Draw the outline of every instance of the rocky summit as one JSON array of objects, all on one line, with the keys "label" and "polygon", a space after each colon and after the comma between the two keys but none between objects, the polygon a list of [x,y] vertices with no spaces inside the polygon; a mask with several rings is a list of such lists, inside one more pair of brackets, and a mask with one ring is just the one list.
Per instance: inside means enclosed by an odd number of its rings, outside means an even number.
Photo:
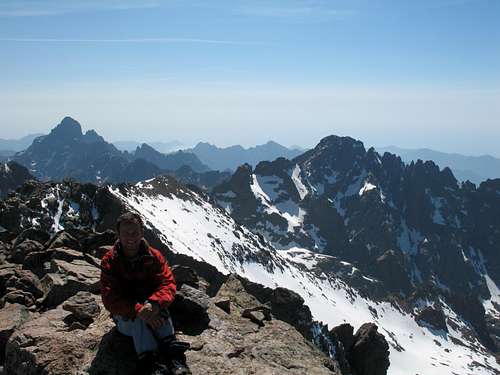
[{"label": "rocky summit", "polygon": [[[116,195],[133,187],[121,186],[116,189],[68,182],[58,184],[30,181],[0,203],[1,223],[3,229],[0,237],[0,374],[133,374],[137,365],[131,339],[118,333],[109,314],[102,305],[99,294],[100,257],[115,243],[116,237],[112,229],[117,216],[130,207]],[[193,374],[349,374],[386,374],[389,363],[388,343],[373,324],[364,326],[354,333],[353,327],[346,325],[350,334],[339,335],[314,319],[302,296],[286,288],[269,288],[253,282],[236,273],[222,273],[210,264],[175,251],[169,241],[148,224],[146,238],[164,253],[171,264],[179,291],[170,309],[178,336],[192,345],[186,356]],[[241,260],[233,259],[233,264],[244,264],[254,256],[277,267],[281,260],[266,257],[267,245],[243,228],[239,228]],[[168,178],[151,182],[166,197],[183,197],[184,201],[210,205],[202,196]],[[371,355],[359,355],[365,350]],[[217,242],[215,231],[211,238]]]}]

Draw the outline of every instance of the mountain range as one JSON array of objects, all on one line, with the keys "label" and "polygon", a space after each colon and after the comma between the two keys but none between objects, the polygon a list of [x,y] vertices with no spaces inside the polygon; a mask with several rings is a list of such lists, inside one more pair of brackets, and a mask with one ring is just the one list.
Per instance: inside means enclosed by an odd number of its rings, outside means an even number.
[{"label": "mountain range", "polygon": [[208,165],[211,169],[218,170],[229,170],[234,171],[239,165],[246,164],[255,165],[261,161],[274,160],[279,157],[292,158],[304,152],[299,149],[289,149],[273,141],[270,141],[265,144],[247,148],[238,145],[222,148],[206,143],[200,142],[194,148],[185,150],[191,152],[198,156],[198,158]]},{"label": "mountain range", "polygon": [[[385,336],[387,346],[365,352],[364,358],[372,358],[382,368],[375,371],[373,364],[359,374],[385,374],[388,363],[383,351],[389,349],[389,375],[405,375],[409,373],[436,374],[497,374],[500,368],[491,352],[478,339],[478,333],[467,317],[462,316],[443,296],[444,291],[422,289],[410,299],[400,293],[389,293],[383,280],[361,270],[357,265],[337,256],[297,246],[280,250],[258,233],[254,233],[236,220],[204,193],[194,191],[176,182],[173,178],[164,176],[132,185],[124,184],[100,187],[68,181],[61,183],[46,183],[28,182],[6,200],[0,202],[0,226],[4,229],[2,240],[13,239],[3,251],[11,261],[27,256],[26,266],[44,277],[45,293],[40,303],[56,305],[72,291],[92,287],[94,281],[76,278],[93,269],[87,262],[96,262],[89,254],[79,260],[75,251],[58,250],[58,246],[79,247],[76,237],[88,251],[106,240],[119,214],[127,209],[137,211],[147,224],[146,239],[166,254],[171,264],[183,264],[193,268],[209,283],[206,290],[218,290],[229,274],[237,274],[246,281],[243,287],[266,302],[276,289],[288,288],[295,292],[293,300],[282,307],[281,318],[291,322],[310,341],[323,344],[323,349],[338,361],[338,353],[351,345],[341,339],[348,336],[346,322],[358,327],[367,322],[375,323],[381,335]],[[8,342],[9,367],[16,363],[13,354],[31,349],[22,341],[32,323]],[[52,238],[44,234],[50,250],[43,250],[32,241],[48,231]],[[498,307],[498,293],[482,301],[494,312]],[[322,323],[310,325],[305,309],[293,307],[303,300],[313,319]],[[216,331],[228,325],[219,318],[196,332],[215,326]],[[40,268],[45,256],[53,265],[51,269]],[[253,348],[244,349],[255,353],[260,344],[255,343]],[[31,358],[43,358],[43,352],[36,352]],[[195,308],[193,297],[189,297],[190,309]],[[92,227],[101,233],[88,234]],[[342,330],[332,329],[340,324]],[[61,279],[55,284],[48,281]],[[347,370],[343,375],[355,373]],[[38,335],[30,331],[30,337]]]},{"label": "mountain range", "polygon": [[[32,229],[47,231],[54,237],[63,230],[75,233],[86,227],[102,231],[113,228],[118,213],[131,209],[139,213],[147,224],[147,240],[168,254],[172,253],[202,274],[236,274],[266,288],[284,287],[292,290],[304,300],[314,319],[324,324],[323,328],[299,327],[308,339],[325,344],[326,352],[340,350],[338,344],[329,344],[331,327],[350,322],[355,328],[366,322],[375,323],[388,342],[391,375],[414,373],[429,374],[497,374],[500,370],[500,252],[500,179],[491,179],[478,185],[458,181],[449,167],[441,169],[432,161],[404,162],[401,157],[388,152],[381,154],[350,137],[327,136],[313,148],[292,158],[279,158],[239,166],[233,174],[214,171],[195,172],[188,166],[181,167],[168,177],[156,163],[164,163],[167,156],[144,144],[133,153],[119,151],[92,130],[82,134],[80,124],[66,117],[49,135],[35,139],[31,147],[17,155],[44,179],[72,177],[91,184],[72,181],[42,182],[28,181],[19,189],[0,202],[0,227],[11,240]],[[94,173],[95,160],[112,160],[119,160],[108,168],[135,177],[124,181],[120,175],[104,174],[106,179],[85,180]],[[2,170],[7,177],[15,164],[10,164]],[[15,241],[7,245],[17,254]],[[135,182],[105,185],[103,182]],[[78,167],[81,172],[67,176]],[[192,186],[181,185],[175,178]]]},{"label": "mountain range", "polygon": [[169,142],[147,142],[125,141],[116,141],[112,142],[115,147],[122,151],[132,152],[138,147],[145,143],[152,147],[156,150],[162,153],[171,153],[183,149],[184,145],[178,141],[174,140]]},{"label": "mountain range", "polygon": [[11,159],[27,168],[32,175],[41,180],[61,180],[65,178],[72,178],[79,181],[96,183],[138,181],[156,176],[165,173],[174,173],[177,169],[186,166],[192,169],[194,173],[201,173],[210,170],[195,155],[180,151],[167,155],[161,153],[146,144],[142,144],[132,153],[120,151],[93,130],[82,133],[81,125],[74,119],[66,117],[47,135],[36,138],[28,148],[15,154]]},{"label": "mountain range", "polygon": [[408,163],[419,160],[431,160],[442,168],[449,167],[455,176],[460,181],[470,181],[478,185],[482,182],[488,179],[493,179],[500,178],[500,159],[494,157],[490,155],[476,156],[469,156],[453,153],[445,153],[434,150],[424,148],[420,149],[406,149],[394,146],[387,147],[378,147],[377,150],[381,153],[388,152],[396,154],[400,156],[404,162]]}]

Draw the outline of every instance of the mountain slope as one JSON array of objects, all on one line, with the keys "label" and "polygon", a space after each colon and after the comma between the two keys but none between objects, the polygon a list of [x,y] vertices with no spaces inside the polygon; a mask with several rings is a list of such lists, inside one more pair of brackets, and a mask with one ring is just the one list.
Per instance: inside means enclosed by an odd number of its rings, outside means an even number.
[{"label": "mountain slope", "polygon": [[[146,223],[148,238],[161,244],[177,254],[190,257],[217,268],[222,273],[234,272],[253,281],[269,287],[284,286],[298,293],[310,308],[314,318],[322,321],[331,327],[347,321],[357,326],[367,321],[375,322],[390,344],[390,375],[414,373],[433,374],[496,374],[500,368],[493,357],[475,337],[474,329],[442,299],[435,301],[420,299],[416,307],[369,297],[370,288],[378,288],[381,282],[364,274],[352,264],[331,255],[315,253],[305,249],[276,250],[270,243],[234,221],[225,211],[209,202],[206,197],[176,183],[173,179],[163,177],[138,183],[134,186],[124,185],[96,189],[92,186],[57,184],[21,189],[21,192],[38,191],[39,207],[19,209],[7,202],[1,207],[0,225],[8,229],[36,226],[50,226],[55,230],[77,228],[83,224],[103,229],[112,227],[117,216],[123,209],[134,209],[141,215]],[[430,323],[416,323],[416,316],[426,307],[441,308],[446,318],[444,329],[437,329]],[[17,210],[17,222],[7,221],[13,210]],[[29,192],[23,199],[35,199]]]},{"label": "mountain slope", "polygon": [[421,298],[440,304],[444,301],[474,329],[475,334],[486,346],[497,353],[500,343],[497,327],[498,307],[492,309],[490,301],[496,298],[496,287],[500,279],[500,255],[497,250],[500,243],[498,216],[500,209],[500,180],[492,180],[476,188],[470,184],[459,185],[448,168],[441,170],[431,162],[419,162],[406,165],[397,156],[387,153],[381,156],[372,149],[366,151],[362,143],[351,138],[331,136],[324,139],[313,149],[292,160],[278,159],[273,162],[261,162],[253,169],[249,166],[241,166],[229,181],[214,188],[214,195],[220,204],[240,223],[261,234],[279,249],[305,248],[320,253],[339,257],[343,260],[351,263],[367,276],[381,281],[387,298],[400,298],[414,308],[419,308]]}]

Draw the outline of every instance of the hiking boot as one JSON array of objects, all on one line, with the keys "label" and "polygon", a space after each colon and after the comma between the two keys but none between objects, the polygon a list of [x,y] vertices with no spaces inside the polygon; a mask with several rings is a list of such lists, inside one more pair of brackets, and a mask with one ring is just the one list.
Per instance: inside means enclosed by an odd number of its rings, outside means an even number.
[{"label": "hiking boot", "polygon": [[168,369],[172,375],[191,375],[191,372],[187,366],[183,361],[176,359],[170,359],[167,361],[167,365]]},{"label": "hiking boot", "polygon": [[138,360],[136,364],[135,375],[141,375],[148,374],[148,375],[152,373],[154,369],[155,357],[153,352],[149,352],[142,353],[139,355]]},{"label": "hiking boot", "polygon": [[170,371],[172,375],[191,375],[191,372],[187,366],[186,361],[186,357],[184,352],[189,349],[190,345],[186,342],[178,341],[174,335],[172,335],[163,339],[160,343],[160,354],[164,364],[165,364]]},{"label": "hiking boot", "polygon": [[166,367],[168,366],[158,363],[156,363],[152,371],[153,372],[148,373],[148,375],[170,375],[172,374],[170,370]]}]

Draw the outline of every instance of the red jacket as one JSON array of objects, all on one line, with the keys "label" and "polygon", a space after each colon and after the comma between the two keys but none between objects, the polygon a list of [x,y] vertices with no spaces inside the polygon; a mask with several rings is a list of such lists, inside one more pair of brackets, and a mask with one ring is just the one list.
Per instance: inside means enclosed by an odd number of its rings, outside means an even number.
[{"label": "red jacket", "polygon": [[101,294],[103,303],[106,309],[110,311],[112,315],[118,315],[129,318],[134,318],[147,300],[158,303],[162,307],[167,306],[173,302],[176,291],[176,284],[172,273],[162,254],[157,250],[149,246],[143,241],[138,255],[132,260],[126,258],[119,242],[103,256],[101,263]]}]

